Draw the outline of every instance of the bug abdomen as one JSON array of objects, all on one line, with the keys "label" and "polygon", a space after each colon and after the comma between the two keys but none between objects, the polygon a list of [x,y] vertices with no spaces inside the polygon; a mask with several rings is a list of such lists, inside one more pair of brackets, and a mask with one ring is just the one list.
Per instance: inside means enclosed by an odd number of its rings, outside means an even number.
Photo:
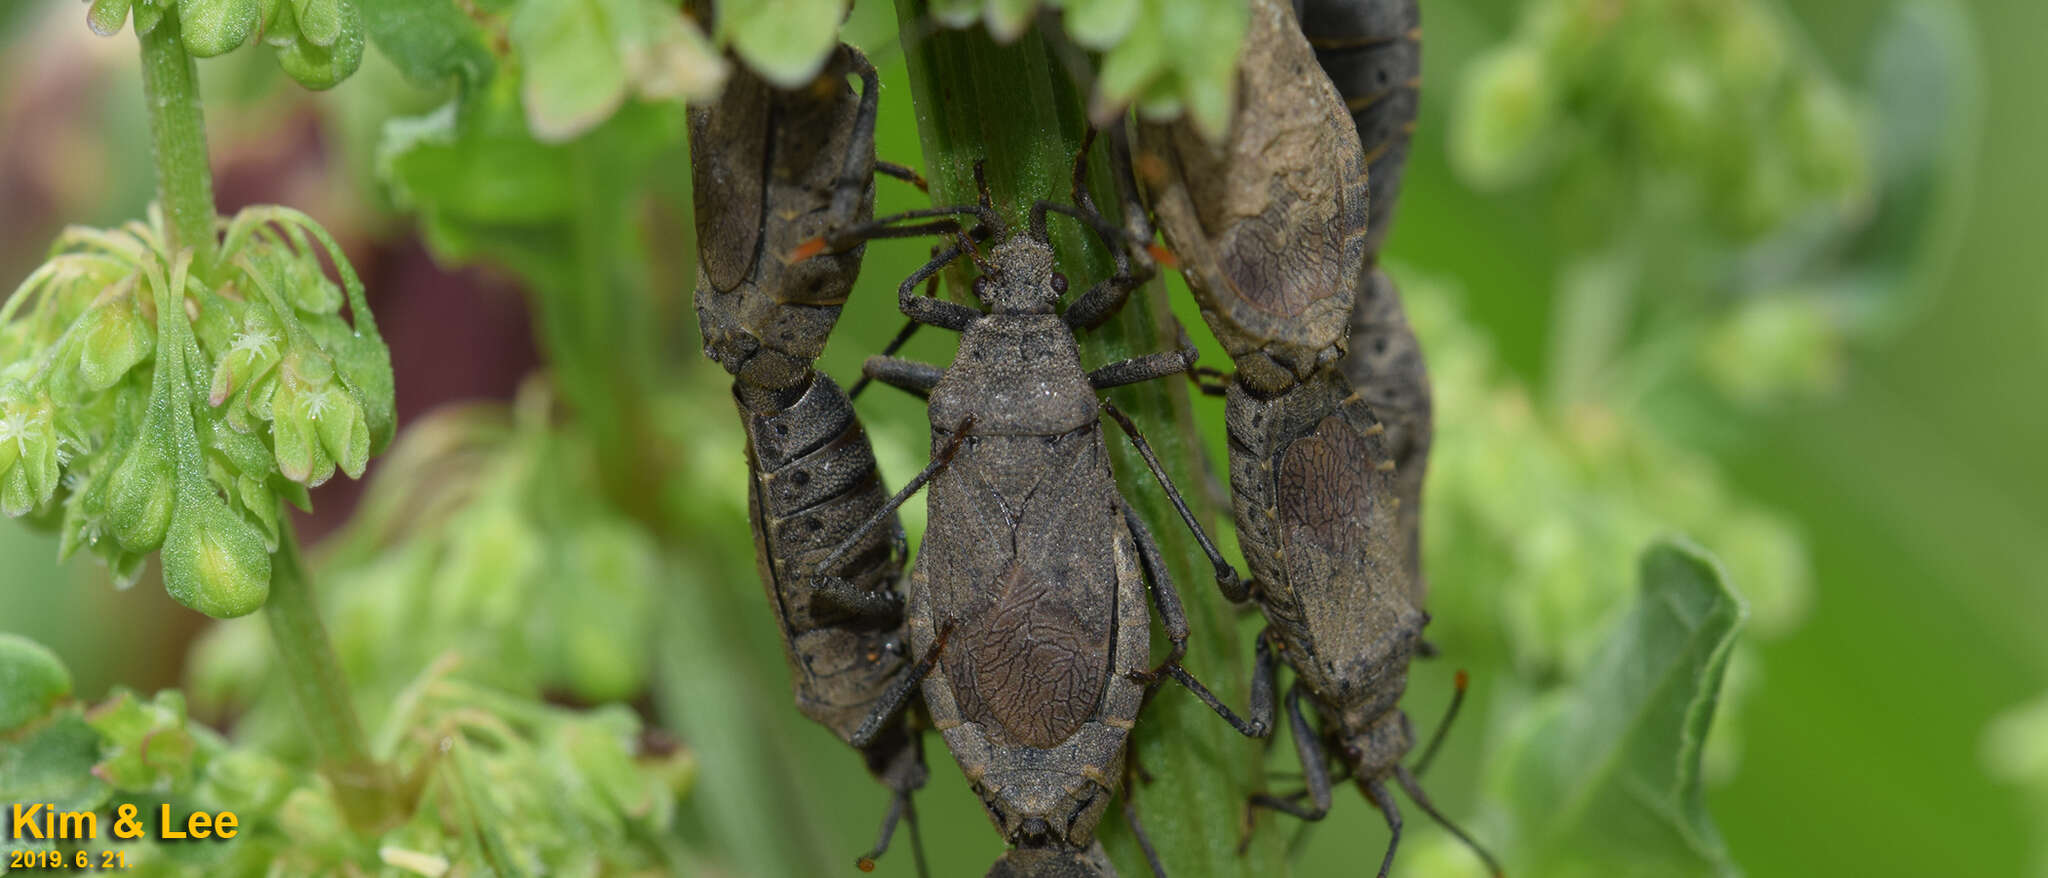
[{"label": "bug abdomen", "polygon": [[1371,199],[1367,246],[1370,259],[1376,259],[1393,216],[1418,111],[1421,70],[1420,21],[1417,0],[1297,0],[1301,28],[1315,50],[1317,60],[1337,88],[1351,114],[1368,161]]}]

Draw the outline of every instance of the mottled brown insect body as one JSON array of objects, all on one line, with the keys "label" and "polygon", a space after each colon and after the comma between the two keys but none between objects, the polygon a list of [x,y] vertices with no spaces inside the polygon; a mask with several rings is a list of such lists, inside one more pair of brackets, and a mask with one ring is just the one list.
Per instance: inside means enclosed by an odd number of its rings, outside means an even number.
[{"label": "mottled brown insect body", "polygon": [[[1317,98],[1317,88],[1286,88],[1314,56],[1283,0],[1255,0],[1240,77],[1242,103],[1226,142],[1204,153],[1186,128],[1147,131],[1151,148],[1165,154],[1170,173],[1151,180],[1156,214],[1211,328],[1238,368],[1225,389],[1233,503],[1240,544],[1255,581],[1249,591],[1270,622],[1259,643],[1252,721],[1271,722],[1274,658],[1296,669],[1286,702],[1307,788],[1294,796],[1256,796],[1253,803],[1313,820],[1326,814],[1331,804],[1329,758],[1336,755],[1394,832],[1379,874],[1385,877],[1400,837],[1401,817],[1385,785],[1396,780],[1425,811],[1436,813],[1402,761],[1414,742],[1409,722],[1398,706],[1424,626],[1415,516],[1429,432],[1427,381],[1392,286],[1372,266],[1367,220],[1349,185],[1298,192],[1321,206],[1291,211],[1242,211],[1248,187],[1218,186],[1217,179],[1351,180],[1367,161],[1345,106]],[[1322,37],[1324,52],[1351,51],[1349,30],[1329,30],[1332,9],[1341,5],[1360,27],[1398,18],[1401,0],[1311,4],[1310,34]],[[1234,316],[1265,302],[1342,302],[1340,316],[1305,309],[1290,332],[1266,333]],[[1317,126],[1345,129],[1344,146],[1310,150],[1274,148],[1264,129],[1304,130]],[[1382,128],[1386,112],[1412,115],[1412,91],[1405,100],[1393,93],[1351,107]],[[1405,152],[1405,139],[1373,154],[1375,160]],[[1301,254],[1274,248],[1316,242]],[[1305,341],[1324,345],[1309,359]],[[1304,699],[1321,721],[1311,726]],[[1376,132],[1367,146],[1389,143]],[[1355,56],[1392,64],[1375,53]]]},{"label": "mottled brown insect body", "polygon": [[[1057,315],[983,316],[964,332],[954,368],[932,389],[930,400],[934,455],[946,448],[970,414],[975,419],[954,459],[930,481],[928,528],[911,579],[911,644],[918,656],[934,648],[939,630],[952,631],[924,690],[932,718],[1005,836],[1013,844],[1069,850],[1086,848],[1121,775],[1124,743],[1142,705],[1144,687],[1130,677],[1147,669],[1149,642],[1146,585],[1110,467],[1095,397],[1072,337]],[[1015,263],[1002,248],[1039,245],[1019,242],[999,246],[992,263]]]},{"label": "mottled brown insect body", "polygon": [[1351,115],[1369,165],[1372,207],[1367,244],[1369,254],[1379,253],[1392,222],[1418,113],[1421,72],[1421,25],[1417,0],[1294,0],[1298,18],[1319,63],[1342,96]]},{"label": "mottled brown insect body", "polygon": [[1154,212],[1191,285],[1211,292],[1201,298],[1204,319],[1237,366],[1241,379],[1256,392],[1274,395],[1342,356],[1359,270],[1366,260],[1367,165],[1354,128],[1335,88],[1322,72],[1286,5],[1278,0],[1254,1],[1238,86],[1240,106],[1223,144],[1208,144],[1188,121],[1143,127],[1143,150],[1164,164],[1164,178],[1152,181]]},{"label": "mottled brown insect body", "polygon": [[[1115,874],[1094,846],[1096,826],[1122,781],[1126,742],[1153,680],[1171,678],[1189,687],[1247,734],[1258,735],[1177,666],[1189,631],[1164,560],[1143,521],[1124,503],[1113,474],[1099,418],[1106,412],[1126,430],[1222,575],[1229,571],[1128,419],[1096,396],[1100,389],[1180,374],[1192,363],[1193,351],[1171,351],[1083,369],[1075,330],[1115,311],[1151,272],[1130,270],[1132,243],[1093,211],[1082,188],[1086,167],[1076,161],[1074,209],[1041,201],[1033,207],[1030,235],[1008,235],[983,259],[973,289],[988,311],[916,294],[916,285],[974,247],[966,238],[901,283],[898,306],[916,321],[962,333],[957,353],[947,369],[887,356],[870,358],[865,374],[927,398],[933,460],[894,501],[927,484],[929,523],[910,577],[909,628],[928,712],[1010,848],[990,875],[1103,876]],[[1067,280],[1055,272],[1044,219],[1053,209],[1080,217],[1117,249],[1117,273],[1058,310]],[[1148,583],[1174,651],[1160,670],[1149,668]],[[985,232],[1001,223],[984,201],[975,211]]]},{"label": "mottled brown insect body", "polygon": [[[800,261],[789,259],[802,242],[869,220],[873,215],[875,159],[873,136],[878,80],[866,59],[850,47],[842,47],[811,87],[783,92],[738,65],[717,104],[691,108],[690,123],[699,256],[697,308],[708,354],[739,379],[742,387],[796,395],[806,383],[859,271],[864,252],[862,245]],[[866,86],[858,95],[846,83],[849,73],[863,77]]]},{"label": "mottled brown insect body", "polygon": [[[902,571],[901,532],[878,474],[871,445],[846,395],[836,383],[813,368],[860,268],[861,248],[794,263],[786,258],[801,242],[872,218],[875,163],[873,140],[878,84],[873,68],[857,51],[843,46],[813,86],[788,93],[775,89],[739,67],[717,104],[690,108],[699,256],[696,306],[708,356],[735,376],[733,391],[747,438],[749,511],[759,573],[779,626],[798,709],[858,748],[872,774],[896,794],[874,856],[879,856],[911,794],[927,781],[920,743],[899,712],[856,744],[856,736],[893,683],[909,672],[901,598],[894,592]],[[841,586],[833,592],[812,587],[816,567],[846,537],[878,514],[887,519],[842,555]],[[846,84],[850,72],[865,80],[859,95]]]},{"label": "mottled brown insect body", "polygon": [[1421,566],[1420,519],[1428,455],[1433,439],[1433,400],[1423,353],[1405,315],[1397,289],[1383,271],[1374,268],[1353,310],[1351,349],[1340,368],[1386,427],[1385,444],[1395,463],[1394,491],[1400,502],[1397,518],[1406,563],[1408,584],[1414,606],[1424,607],[1428,585]]}]

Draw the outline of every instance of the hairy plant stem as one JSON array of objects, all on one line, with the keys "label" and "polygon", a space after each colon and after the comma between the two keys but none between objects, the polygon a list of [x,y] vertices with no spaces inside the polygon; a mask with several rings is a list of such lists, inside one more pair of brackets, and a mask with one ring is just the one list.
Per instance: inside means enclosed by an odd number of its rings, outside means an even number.
[{"label": "hairy plant stem", "polygon": [[185,49],[175,6],[166,5],[161,21],[149,33],[140,35],[142,74],[159,202],[165,217],[171,253],[187,246],[193,250],[195,268],[204,276],[211,274],[216,251],[215,210],[202,110],[197,90],[195,64]]},{"label": "hairy plant stem", "polygon": [[[289,520],[281,524],[278,549],[272,556],[271,589],[264,615],[284,673],[318,755],[320,769],[332,784],[351,821],[359,826],[377,826],[394,810],[386,771],[369,754],[344,673],[330,643]],[[195,63],[184,48],[176,7],[166,7],[157,26],[140,37],[143,81],[160,209],[164,212],[169,251],[191,248],[196,271],[210,273],[217,252],[216,217],[202,108],[197,91]]]},{"label": "hairy plant stem", "polygon": [[356,715],[346,679],[318,611],[311,578],[304,566],[289,520],[280,524],[279,547],[272,557],[271,591],[263,614],[280,658],[284,674],[314,745],[322,774],[334,785],[336,794],[351,822],[360,827],[380,826],[395,810],[387,770],[370,756],[364,732]]},{"label": "hairy plant stem", "polygon": [[[1034,199],[1069,200],[1071,163],[1087,130],[1082,92],[1053,48],[1034,30],[1009,47],[995,44],[982,29],[929,33],[926,0],[901,0],[897,8],[933,200],[940,205],[972,204],[976,194],[974,167],[980,161],[997,208],[1019,232]],[[1133,780],[1123,807],[1134,807],[1170,874],[1176,877],[1286,874],[1283,846],[1275,833],[1256,834],[1244,854],[1238,852],[1246,798],[1259,785],[1262,745],[1246,740],[1184,691],[1168,686],[1146,708],[1134,732],[1130,760],[1149,781]],[[1235,611],[1216,589],[1211,568],[1138,454],[1112,424],[1104,427],[1122,492],[1158,537],[1186,606],[1193,634],[1185,665],[1227,701],[1242,709],[1247,704],[1250,652],[1238,636]],[[1219,518],[1185,383],[1167,379],[1119,389],[1108,394],[1139,425],[1200,519],[1211,525]],[[1080,339],[1088,366],[1178,347],[1182,336],[1159,281],[1140,289],[1116,318]],[[1054,217],[1050,228],[1061,269],[1078,291],[1114,270],[1110,256],[1094,236],[1070,221]],[[1111,816],[1100,827],[1106,845],[1124,875],[1150,874],[1123,821]],[[1104,143],[1090,155],[1090,188],[1098,205],[1116,218],[1117,202]]]}]

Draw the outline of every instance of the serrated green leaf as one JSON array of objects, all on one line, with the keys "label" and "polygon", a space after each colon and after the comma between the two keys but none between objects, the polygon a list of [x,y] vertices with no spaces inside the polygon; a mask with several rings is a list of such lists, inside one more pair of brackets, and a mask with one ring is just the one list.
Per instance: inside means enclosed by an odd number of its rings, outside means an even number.
[{"label": "serrated green leaf", "polygon": [[108,700],[85,714],[88,724],[102,736],[101,759],[92,771],[121,791],[165,793],[184,789],[193,780],[198,750],[197,742],[186,726],[187,716],[183,695],[175,690],[164,690],[146,702],[127,689],[117,689]]},{"label": "serrated green leaf", "polygon": [[61,811],[93,810],[104,804],[112,790],[91,772],[99,758],[101,737],[85,720],[76,706],[60,710],[51,720],[31,729],[17,739],[0,739],[0,802],[46,803]]},{"label": "serrated green leaf", "polygon": [[71,692],[72,682],[68,671],[58,657],[46,647],[18,634],[0,632],[0,733],[10,732],[43,715],[61,699]]},{"label": "serrated green leaf", "polygon": [[439,85],[452,75],[472,86],[491,77],[497,63],[488,48],[488,35],[454,2],[419,2],[415,0],[358,0],[370,40],[410,81],[423,86]]},{"label": "serrated green leaf", "polygon": [[838,43],[838,30],[847,10],[847,0],[722,0],[717,4],[718,42],[729,45],[750,68],[769,81],[783,88],[796,88],[815,78]]},{"label": "serrated green leaf", "polygon": [[1708,554],[1686,542],[1668,541],[1655,544],[1643,555],[1638,603],[1615,628],[1579,681],[1538,710],[1523,728],[1500,776],[1501,797],[1517,817],[1516,873],[1523,875],[1715,875],[1732,873],[1734,867],[1705,807],[1699,774],[1702,749],[1745,610]]}]

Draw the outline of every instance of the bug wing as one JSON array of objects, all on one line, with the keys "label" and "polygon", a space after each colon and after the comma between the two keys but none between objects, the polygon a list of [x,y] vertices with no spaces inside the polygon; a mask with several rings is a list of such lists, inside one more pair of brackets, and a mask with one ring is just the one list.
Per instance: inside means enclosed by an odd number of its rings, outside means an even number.
[{"label": "bug wing", "polygon": [[954,483],[974,479],[972,494],[947,502],[945,515],[962,515],[947,526],[935,508],[934,530],[946,529],[945,559],[934,565],[961,578],[934,588],[935,616],[954,625],[944,665],[965,720],[989,725],[1010,743],[1049,750],[1070,738],[1095,715],[1109,672],[1117,582],[1116,541],[1120,528],[1110,482],[1099,430],[1072,431],[1049,444],[1042,436],[984,442],[978,454],[988,464],[951,467]]},{"label": "bug wing", "polygon": [[1281,463],[1278,483],[1282,556],[1300,606],[1302,622],[1314,643],[1314,659],[1326,667],[1300,669],[1323,676],[1330,687],[1368,683],[1404,669],[1408,656],[1403,646],[1419,634],[1420,618],[1403,583],[1403,564],[1395,512],[1392,470],[1381,465],[1391,460],[1384,444],[1339,414],[1332,414],[1310,434],[1290,443]]}]

